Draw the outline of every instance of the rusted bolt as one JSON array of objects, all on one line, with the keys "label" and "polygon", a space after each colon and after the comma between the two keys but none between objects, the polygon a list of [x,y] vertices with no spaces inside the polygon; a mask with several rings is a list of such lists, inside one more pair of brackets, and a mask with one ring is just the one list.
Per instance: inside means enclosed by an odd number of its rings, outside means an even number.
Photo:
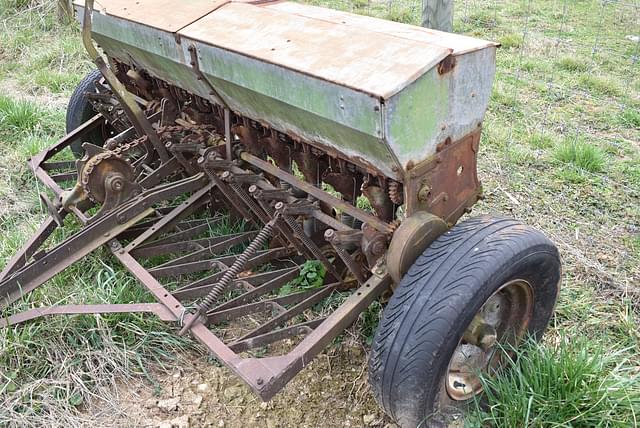
[{"label": "rusted bolt", "polygon": [[379,241],[374,244],[371,249],[372,254],[376,255],[377,256],[383,254],[386,248],[386,245],[382,242]]},{"label": "rusted bolt", "polygon": [[430,191],[431,189],[429,185],[428,184],[424,184],[420,189],[418,192],[418,199],[422,202],[426,202],[428,199],[430,195]]},{"label": "rusted bolt", "polygon": [[335,231],[331,229],[327,229],[324,234],[324,236],[325,240],[329,241],[329,242],[333,240],[335,236]]}]

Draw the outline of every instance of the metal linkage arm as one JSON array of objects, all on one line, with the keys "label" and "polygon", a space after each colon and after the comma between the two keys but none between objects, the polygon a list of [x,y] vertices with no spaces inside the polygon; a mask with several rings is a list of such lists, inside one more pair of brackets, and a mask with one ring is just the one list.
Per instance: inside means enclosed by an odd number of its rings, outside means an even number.
[{"label": "metal linkage arm", "polygon": [[124,204],[121,208],[112,211],[64,241],[40,257],[28,264],[0,283],[0,309],[14,302],[22,296],[34,290],[55,275],[93,251],[154,212],[152,206],[161,201],[171,199],[186,192],[194,191],[205,185],[208,181],[204,173],[148,191]]}]

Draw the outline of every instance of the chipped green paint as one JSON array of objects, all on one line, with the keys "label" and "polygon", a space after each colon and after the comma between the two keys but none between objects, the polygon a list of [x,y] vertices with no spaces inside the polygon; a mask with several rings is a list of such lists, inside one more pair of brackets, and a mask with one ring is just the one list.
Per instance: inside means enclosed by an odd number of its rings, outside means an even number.
[{"label": "chipped green paint", "polygon": [[389,144],[404,168],[410,160],[416,163],[425,159],[425,154],[434,152],[429,147],[438,143],[437,139],[442,121],[447,118],[450,96],[449,92],[450,80],[440,76],[434,68],[395,96],[388,102],[386,119],[387,123],[387,139]]},{"label": "chipped green paint", "polygon": [[[94,38],[107,52],[125,62],[136,64],[157,77],[197,95],[211,99],[209,83],[232,110],[281,131],[356,160],[376,169],[387,176],[401,178],[401,173],[393,167],[406,168],[408,161],[417,163],[433,155],[436,146],[456,123],[453,119],[454,97],[467,97],[465,85],[457,86],[451,72],[441,77],[434,67],[388,100],[380,100],[366,93],[228,50],[183,37],[177,40],[174,34],[110,16],[95,15]],[[208,82],[199,81],[190,63],[188,47],[196,45],[199,65]]]},{"label": "chipped green paint", "polygon": [[389,175],[395,160],[384,140],[380,101],[370,95],[274,65],[258,61],[252,58],[183,38],[177,43],[172,35],[159,30],[122,20],[102,16],[95,20],[94,39],[110,54],[127,63],[132,62],[148,70],[151,74],[203,97],[211,98],[206,83],[197,80],[196,75],[189,64],[188,47],[193,44],[197,46],[199,58],[199,66],[209,82],[233,110],[281,131],[292,134],[316,144],[323,145],[382,170]]},{"label": "chipped green paint", "polygon": [[[260,118],[279,130],[292,135],[303,136],[310,142],[331,146],[343,153],[359,157],[367,163],[379,167],[378,162],[382,162],[386,165],[392,165],[394,160],[386,145],[378,138],[352,128],[344,126],[324,117],[274,98],[252,91],[229,82],[208,76],[210,80],[224,99],[228,101],[233,109],[242,107],[248,116]],[[334,142],[342,142],[338,147]],[[277,122],[270,121],[276,117]]]}]

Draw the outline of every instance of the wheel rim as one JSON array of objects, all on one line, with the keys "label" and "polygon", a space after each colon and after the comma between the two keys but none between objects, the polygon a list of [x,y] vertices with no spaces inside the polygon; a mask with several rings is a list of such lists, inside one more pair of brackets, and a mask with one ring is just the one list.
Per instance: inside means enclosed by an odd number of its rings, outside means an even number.
[{"label": "wheel rim", "polygon": [[457,401],[467,400],[482,392],[482,386],[479,374],[494,371],[503,364],[500,353],[496,352],[500,346],[517,346],[527,330],[533,311],[533,290],[530,284],[521,278],[504,283],[493,295],[488,298],[474,317],[457,346],[450,361],[445,379],[446,390],[450,398]]}]

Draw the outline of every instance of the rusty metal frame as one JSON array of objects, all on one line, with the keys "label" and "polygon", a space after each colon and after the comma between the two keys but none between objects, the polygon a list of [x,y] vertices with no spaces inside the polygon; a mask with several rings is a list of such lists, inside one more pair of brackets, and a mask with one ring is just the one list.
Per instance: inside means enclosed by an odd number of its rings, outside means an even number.
[{"label": "rusty metal frame", "polygon": [[[256,394],[264,400],[270,399],[317,354],[358,317],[360,313],[391,284],[388,274],[370,276],[337,310],[327,316],[286,326],[286,322],[345,285],[340,283],[328,284],[319,289],[258,301],[254,300],[277,289],[297,275],[299,268],[290,267],[236,279],[233,286],[245,291],[237,297],[220,305],[207,313],[205,322],[196,319],[189,332],[222,362],[249,385]],[[194,316],[180,299],[204,292],[228,265],[222,257],[210,263],[221,271],[171,292],[134,257],[184,249],[203,254],[209,250],[226,248],[252,236],[253,231],[216,238],[192,239],[210,223],[183,219],[217,184],[200,174],[183,180],[183,189],[193,192],[185,203],[162,211],[152,209],[150,204],[127,203],[93,223],[79,207],[72,211],[80,222],[97,231],[91,240],[83,240],[76,256],[31,279],[30,284],[38,285],[72,262],[105,243],[119,262],[156,298],[157,303],[144,303],[101,305],[66,305],[31,309],[0,320],[0,327],[7,327],[45,316],[64,314],[88,314],[133,312],[154,314],[164,321],[185,324]],[[14,283],[16,292],[1,306],[7,305],[34,288],[19,281],[32,264],[50,260],[56,253],[37,251],[58,226],[51,215],[45,220],[40,229],[9,262],[0,276],[0,289],[6,290],[9,283]],[[31,159],[29,163],[37,178],[59,198],[63,190],[53,178],[60,168],[69,168],[71,163],[52,160],[54,156],[100,123],[102,119],[97,115],[79,128]],[[229,344],[224,343],[207,325],[218,321],[273,310],[276,316]],[[260,358],[241,356],[246,351],[297,336],[304,337],[292,350],[283,355]],[[292,247],[262,251],[254,257],[260,261],[291,253]],[[343,231],[346,226],[318,210],[313,210],[312,215],[329,226]],[[182,264],[197,263],[200,257],[196,255],[165,264],[167,269],[174,269]],[[265,191],[276,190],[267,180],[259,179],[254,184]],[[158,238],[159,232],[178,225],[182,228],[173,230],[174,236]],[[238,175],[248,173],[233,165],[231,170]],[[375,224],[387,231],[388,225],[378,220]],[[101,224],[120,224],[101,231]],[[364,213],[356,212],[367,220],[376,221]],[[304,186],[304,182],[294,182],[294,186]],[[131,240],[127,245],[121,240],[125,237]],[[171,189],[169,185],[161,185],[162,189]],[[151,219],[140,223],[144,217]],[[155,195],[159,191],[147,191]]]}]

